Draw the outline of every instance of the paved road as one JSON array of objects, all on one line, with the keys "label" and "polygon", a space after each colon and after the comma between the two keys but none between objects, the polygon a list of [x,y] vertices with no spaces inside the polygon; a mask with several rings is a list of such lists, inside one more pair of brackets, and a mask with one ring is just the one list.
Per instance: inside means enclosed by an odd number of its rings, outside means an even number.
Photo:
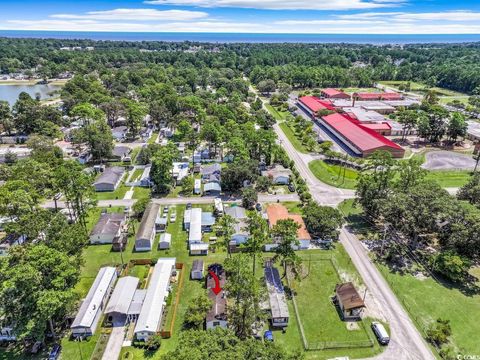
[{"label": "paved road", "polygon": [[[406,312],[385,280],[371,260],[357,237],[346,228],[343,228],[339,238],[360,274],[367,288],[373,296],[374,300],[379,304],[384,316],[389,323],[391,334],[391,342],[383,353],[374,358],[378,360],[426,360],[435,359],[428,346],[414,325]],[[321,182],[312,174],[308,167],[308,160],[296,151],[277,124],[274,128],[283,147],[294,162],[300,174],[306,181],[314,200],[321,204],[335,206],[345,199],[354,197],[354,191],[337,189]]]},{"label": "paved road", "polygon": [[[209,197],[189,197],[167,198],[156,198],[152,199],[152,202],[162,205],[178,205],[190,203],[195,204],[213,204],[215,197]],[[287,194],[269,195],[259,194],[258,199],[259,203],[288,202],[298,202],[300,197],[295,193]],[[98,201],[98,207],[114,207],[121,206],[119,207],[132,206],[136,201],[136,199],[115,199],[111,200],[102,200]],[[241,202],[241,198],[221,196],[222,200],[228,203]],[[55,205],[53,201],[47,201],[42,206],[46,208],[54,208]],[[60,200],[57,204],[58,208],[65,208],[65,203]]]}]

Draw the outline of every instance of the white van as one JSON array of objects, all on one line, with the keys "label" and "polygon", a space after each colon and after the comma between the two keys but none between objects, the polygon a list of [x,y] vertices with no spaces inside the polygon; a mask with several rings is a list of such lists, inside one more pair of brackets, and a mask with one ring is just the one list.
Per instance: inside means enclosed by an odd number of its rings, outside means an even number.
[{"label": "white van", "polygon": [[378,340],[381,345],[386,345],[389,343],[390,339],[388,334],[386,330],[382,324],[378,322],[372,322],[371,326],[373,331],[375,334]]}]

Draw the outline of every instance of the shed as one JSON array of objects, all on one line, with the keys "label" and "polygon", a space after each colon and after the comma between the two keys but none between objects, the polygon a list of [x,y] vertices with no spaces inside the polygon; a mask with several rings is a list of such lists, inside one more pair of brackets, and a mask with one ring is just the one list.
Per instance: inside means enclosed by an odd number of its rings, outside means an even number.
[{"label": "shed", "polygon": [[360,319],[362,312],[365,307],[365,303],[358,293],[352,282],[337,285],[335,289],[335,300],[343,316],[343,320],[353,320]]},{"label": "shed", "polygon": [[194,260],[193,263],[191,273],[191,279],[194,280],[199,280],[203,279],[204,265],[204,264],[203,260]]},{"label": "shed", "polygon": [[164,233],[160,235],[160,237],[158,247],[158,249],[169,249],[171,245],[171,239],[172,237],[170,233]]},{"label": "shed", "polygon": [[135,251],[151,251],[152,247],[156,233],[155,228],[155,223],[159,210],[159,205],[154,203],[149,203],[145,211],[138,229],[135,242]]},{"label": "shed", "polygon": [[208,255],[208,252],[209,244],[201,242],[199,243],[191,243],[189,247],[190,247],[190,255]]}]

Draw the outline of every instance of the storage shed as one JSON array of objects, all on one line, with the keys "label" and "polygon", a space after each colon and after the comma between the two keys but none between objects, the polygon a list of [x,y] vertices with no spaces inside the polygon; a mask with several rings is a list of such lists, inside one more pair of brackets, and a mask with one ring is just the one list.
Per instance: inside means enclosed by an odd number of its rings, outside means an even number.
[{"label": "storage shed", "polygon": [[169,249],[171,245],[171,234],[169,233],[164,233],[160,235],[160,237],[158,247],[158,249]]},{"label": "storage shed", "polygon": [[204,264],[203,260],[194,260],[193,263],[191,273],[191,279],[194,280],[199,280],[203,279],[204,273],[203,275],[204,269]]}]

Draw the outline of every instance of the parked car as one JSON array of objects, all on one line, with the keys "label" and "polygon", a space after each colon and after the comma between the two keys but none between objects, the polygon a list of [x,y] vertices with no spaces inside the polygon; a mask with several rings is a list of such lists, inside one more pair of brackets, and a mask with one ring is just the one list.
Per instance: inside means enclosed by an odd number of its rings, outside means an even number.
[{"label": "parked car", "polygon": [[36,342],[32,345],[30,352],[33,354],[36,354],[41,350],[42,346],[42,342],[38,341]]},{"label": "parked car", "polygon": [[192,204],[191,203],[187,203],[186,208],[188,210],[192,209]]},{"label": "parked car", "polygon": [[264,340],[266,341],[273,342],[274,340],[273,336],[273,332],[269,330],[268,330],[264,332]]},{"label": "parked car", "polygon": [[164,215],[165,214],[169,212],[169,206],[165,206],[163,210]]},{"label": "parked car", "polygon": [[288,183],[288,188],[290,192],[295,192],[296,188],[295,190],[295,185],[291,183],[289,185]]},{"label": "parked car", "polygon": [[176,220],[176,213],[172,213],[170,216],[170,222],[174,223]]},{"label": "parked car", "polygon": [[260,203],[258,203],[255,205],[255,209],[259,212],[262,211],[262,207]]},{"label": "parked car", "polygon": [[372,322],[371,327],[378,340],[381,345],[386,345],[388,344],[390,339],[388,334],[385,328],[381,323],[377,322]]},{"label": "parked car", "polygon": [[48,358],[48,360],[56,360],[59,358],[61,350],[61,346],[58,344],[54,344],[51,351],[50,352]]}]

